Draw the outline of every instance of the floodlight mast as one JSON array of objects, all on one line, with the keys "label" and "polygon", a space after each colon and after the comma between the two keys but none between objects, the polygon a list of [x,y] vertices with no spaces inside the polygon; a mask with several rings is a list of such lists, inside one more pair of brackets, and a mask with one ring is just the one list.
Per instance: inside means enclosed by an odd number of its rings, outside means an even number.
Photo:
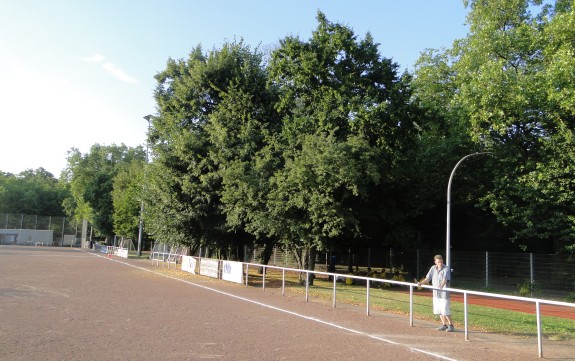
[{"label": "floodlight mast", "polygon": [[451,253],[450,249],[451,237],[451,187],[453,178],[455,174],[456,170],[463,161],[468,158],[473,156],[487,154],[493,154],[490,152],[479,152],[475,153],[469,154],[459,160],[453,169],[449,178],[447,192],[447,206],[446,229],[446,251],[445,249],[446,257],[445,264],[450,267],[452,266],[451,261]]},{"label": "floodlight mast", "polygon": [[[144,183],[142,186],[142,197],[140,206],[139,229],[138,235],[137,254],[138,257],[141,257],[142,251],[143,226],[144,201],[143,198],[143,189],[145,185]],[[148,161],[149,143],[148,139],[150,127],[150,122],[152,118],[151,114],[143,117],[148,123],[148,133],[146,139],[146,166],[144,170],[145,173]],[[144,181],[145,183],[145,178]]]}]

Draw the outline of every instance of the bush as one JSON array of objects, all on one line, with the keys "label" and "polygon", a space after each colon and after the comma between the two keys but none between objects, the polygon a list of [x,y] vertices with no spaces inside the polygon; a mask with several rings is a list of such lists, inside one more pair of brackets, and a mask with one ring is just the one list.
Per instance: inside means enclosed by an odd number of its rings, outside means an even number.
[{"label": "bush", "polygon": [[536,293],[539,288],[539,285],[535,282],[531,282],[531,280],[527,279],[522,282],[522,283],[518,284],[518,291],[521,296],[528,297],[532,296]]}]

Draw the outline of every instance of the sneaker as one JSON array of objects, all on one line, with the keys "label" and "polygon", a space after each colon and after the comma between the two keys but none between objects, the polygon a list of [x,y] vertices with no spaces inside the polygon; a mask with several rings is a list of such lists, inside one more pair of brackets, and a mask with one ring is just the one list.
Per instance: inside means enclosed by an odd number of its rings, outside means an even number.
[{"label": "sneaker", "polygon": [[452,332],[454,331],[454,327],[453,325],[449,325],[446,329],[446,332]]},{"label": "sneaker", "polygon": [[447,331],[448,329],[449,328],[445,325],[443,325],[439,327],[436,329],[439,331]]}]

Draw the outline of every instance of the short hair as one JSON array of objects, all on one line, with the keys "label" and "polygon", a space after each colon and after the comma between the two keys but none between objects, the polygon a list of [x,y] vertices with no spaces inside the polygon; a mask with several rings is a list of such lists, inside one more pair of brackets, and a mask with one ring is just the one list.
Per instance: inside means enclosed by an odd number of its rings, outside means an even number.
[{"label": "short hair", "polygon": [[442,255],[438,255],[440,254],[434,256],[434,260],[435,260],[439,259],[443,261],[443,259]]}]

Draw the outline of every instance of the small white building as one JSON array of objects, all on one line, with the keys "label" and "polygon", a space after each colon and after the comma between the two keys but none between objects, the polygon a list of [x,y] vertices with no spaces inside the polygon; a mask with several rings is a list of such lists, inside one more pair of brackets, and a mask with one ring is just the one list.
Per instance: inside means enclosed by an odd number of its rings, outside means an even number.
[{"label": "small white building", "polygon": [[40,245],[53,246],[53,230],[41,230],[19,229],[0,229],[0,244],[3,245]]}]

